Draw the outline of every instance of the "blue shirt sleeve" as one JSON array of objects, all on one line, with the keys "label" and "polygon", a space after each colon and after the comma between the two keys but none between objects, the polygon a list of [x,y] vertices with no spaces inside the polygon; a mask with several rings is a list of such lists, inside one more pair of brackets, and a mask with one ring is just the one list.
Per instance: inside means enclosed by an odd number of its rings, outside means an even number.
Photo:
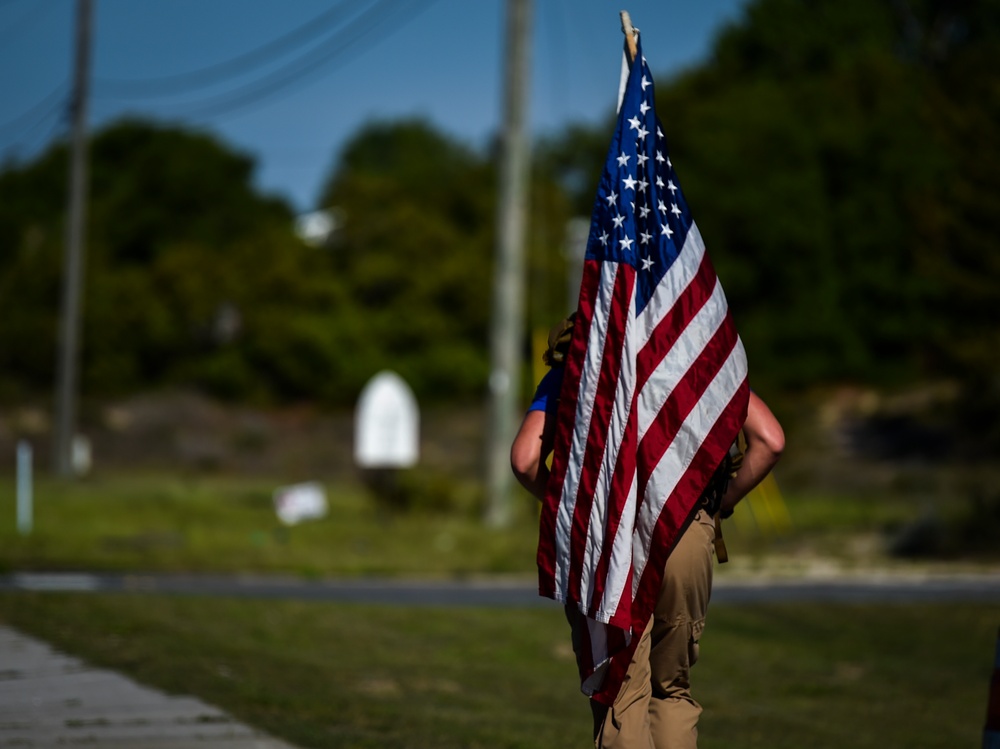
[{"label": "blue shirt sleeve", "polygon": [[544,411],[551,414],[555,413],[557,406],[565,367],[558,366],[550,369],[538,384],[533,398],[527,410],[532,411]]}]

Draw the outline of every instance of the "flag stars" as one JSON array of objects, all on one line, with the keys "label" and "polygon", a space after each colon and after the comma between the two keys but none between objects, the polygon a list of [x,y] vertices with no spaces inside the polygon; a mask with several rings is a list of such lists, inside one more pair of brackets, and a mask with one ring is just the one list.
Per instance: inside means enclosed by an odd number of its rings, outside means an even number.
[{"label": "flag stars", "polygon": [[[591,240],[595,248],[602,249],[618,262],[627,262],[637,271],[650,271],[649,279],[655,279],[670,266],[660,267],[665,260],[658,255],[658,250],[678,243],[688,230],[688,217],[674,173],[661,123],[655,116],[655,103],[652,98],[652,76],[643,68],[641,79],[641,94],[633,89],[628,105],[622,112],[620,123],[628,123],[628,130],[621,130],[617,156],[613,150],[607,163],[601,197],[607,201],[605,208],[599,208],[598,233]],[[625,132],[634,133],[632,141]]]}]

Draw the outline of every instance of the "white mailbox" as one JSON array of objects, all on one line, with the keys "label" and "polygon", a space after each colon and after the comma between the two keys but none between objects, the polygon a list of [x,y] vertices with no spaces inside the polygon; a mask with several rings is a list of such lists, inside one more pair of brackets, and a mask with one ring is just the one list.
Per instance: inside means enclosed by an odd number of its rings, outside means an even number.
[{"label": "white mailbox", "polygon": [[362,468],[402,468],[411,467],[417,463],[419,452],[419,416],[417,402],[411,389],[400,376],[390,371],[382,371],[369,380],[360,395],[355,416],[355,461]]}]

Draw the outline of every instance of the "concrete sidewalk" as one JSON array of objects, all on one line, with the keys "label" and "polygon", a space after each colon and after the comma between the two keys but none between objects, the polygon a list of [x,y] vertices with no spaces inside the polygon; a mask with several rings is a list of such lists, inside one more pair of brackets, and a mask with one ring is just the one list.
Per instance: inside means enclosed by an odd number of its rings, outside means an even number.
[{"label": "concrete sidewalk", "polygon": [[111,671],[94,668],[75,658],[58,653],[47,644],[0,625],[0,747],[36,748],[85,746],[120,749],[294,749],[289,745],[238,722],[222,711],[195,698],[170,696],[139,684]]}]

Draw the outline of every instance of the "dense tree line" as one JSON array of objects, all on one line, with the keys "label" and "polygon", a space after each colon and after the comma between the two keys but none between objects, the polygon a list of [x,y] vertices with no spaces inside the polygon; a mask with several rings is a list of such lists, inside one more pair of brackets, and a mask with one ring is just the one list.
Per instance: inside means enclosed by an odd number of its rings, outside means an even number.
[{"label": "dense tree line", "polygon": [[[1000,3],[899,0],[759,0],[748,5],[744,18],[722,31],[709,61],[657,87],[657,105],[683,185],[726,289],[758,379],[786,387],[847,379],[897,385],[934,374],[996,380],[1000,337],[991,308],[1000,288],[1000,257],[993,247],[1000,209]],[[550,145],[547,164],[573,192],[576,211],[587,210],[606,146],[593,130],[576,128]]]},{"label": "dense tree line", "polygon": [[[330,291],[316,276],[324,258],[305,252],[290,232],[291,214],[285,203],[258,195],[251,186],[252,160],[225,147],[209,136],[138,122],[122,122],[99,133],[92,142],[84,301],[82,384],[86,393],[117,393],[174,382],[191,382],[228,395],[254,395],[302,386],[299,364],[284,351],[312,354],[304,335],[288,335],[280,353],[260,333],[288,318],[304,326],[324,315]],[[64,234],[66,148],[58,145],[32,164],[6,170],[0,177],[0,361],[5,390],[15,393],[25,386],[47,387],[52,380]]]},{"label": "dense tree line", "polygon": [[[663,90],[660,104],[669,119],[693,205],[704,207],[705,225],[749,344],[774,365],[785,362],[781,381],[794,383],[845,378],[897,382],[925,375],[996,369],[998,357],[984,354],[1000,341],[986,302],[1000,282],[996,257],[982,231],[1000,215],[1000,173],[983,165],[995,161],[1000,137],[998,82],[1000,4],[993,2],[905,2],[764,0],[750,5],[746,21],[721,35],[712,61]],[[973,277],[984,286],[968,288]]]},{"label": "dense tree line", "polygon": [[[1000,255],[994,249],[1000,202],[1000,0],[757,0],[718,37],[710,59],[674,78],[657,80],[657,105],[680,177],[730,299],[758,383],[784,387],[847,380],[903,385],[928,376],[955,376],[996,389],[1000,341],[992,305],[1000,293]],[[194,385],[228,397],[350,404],[369,375],[386,366],[403,373],[422,398],[476,398],[484,393],[495,225],[496,154],[477,152],[423,121],[371,123],[346,144],[323,190],[321,206],[336,209],[339,225],[325,248],[310,247],[294,236],[289,206],[254,191],[252,160],[210,136],[145,122],[124,121],[93,137],[84,330],[84,389],[93,394],[121,393],[149,386]],[[0,172],[0,395],[51,387],[65,204],[66,148],[58,145],[29,164],[10,164]],[[610,134],[611,113],[599,127],[577,126],[535,144],[529,239],[528,329],[544,329],[567,310],[564,251],[566,220],[588,214]]]}]

